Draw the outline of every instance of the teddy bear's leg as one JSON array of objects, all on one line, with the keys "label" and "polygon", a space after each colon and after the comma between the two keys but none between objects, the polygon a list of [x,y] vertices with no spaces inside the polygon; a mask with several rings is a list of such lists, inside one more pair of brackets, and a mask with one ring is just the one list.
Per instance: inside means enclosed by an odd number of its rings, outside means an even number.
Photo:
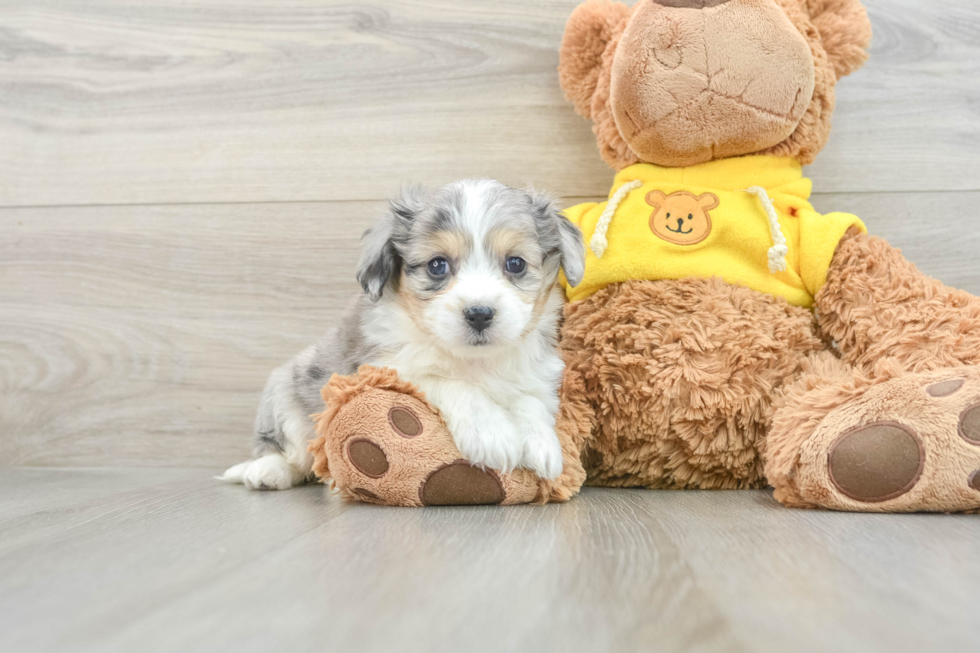
[{"label": "teddy bear's leg", "polygon": [[323,479],[332,481],[339,493],[349,498],[376,504],[404,506],[442,505],[513,504],[567,500],[578,490],[585,476],[575,484],[575,460],[569,461],[566,453],[566,470],[558,480],[549,483],[522,469],[505,474],[472,466],[462,458],[442,420],[417,389],[399,379],[393,371],[362,368],[356,376],[333,378],[323,392],[327,410],[317,418],[318,438],[309,445],[314,458],[314,471]]},{"label": "teddy bear's leg", "polygon": [[839,345],[841,360],[815,356],[799,380],[784,391],[766,442],[766,472],[779,500],[786,505],[867,511],[966,511],[980,508],[980,358],[980,300],[926,277],[885,241],[851,232],[838,248],[827,284],[816,299],[821,327]]},{"label": "teddy bear's leg", "polygon": [[778,500],[788,506],[871,512],[951,512],[980,510],[980,366],[951,367],[928,372],[908,373],[892,368],[893,376],[869,377],[826,355],[813,358],[808,372],[786,390],[783,406],[776,412],[765,447],[766,473]]},{"label": "teddy bear's leg", "polygon": [[868,375],[876,376],[876,367],[897,365],[909,372],[932,370],[951,366],[980,364],[980,299],[966,292],[948,287],[922,273],[896,249],[883,240],[852,230],[839,245],[825,285],[816,298],[821,331],[837,343],[843,360]]}]

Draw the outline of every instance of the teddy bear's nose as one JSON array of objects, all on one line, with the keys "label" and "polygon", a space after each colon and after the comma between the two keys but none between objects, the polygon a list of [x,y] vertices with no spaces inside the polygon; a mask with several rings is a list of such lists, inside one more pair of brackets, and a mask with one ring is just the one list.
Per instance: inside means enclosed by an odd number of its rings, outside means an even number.
[{"label": "teddy bear's nose", "polygon": [[666,7],[679,8],[686,8],[701,9],[713,7],[724,4],[730,0],[651,0],[655,3]]}]

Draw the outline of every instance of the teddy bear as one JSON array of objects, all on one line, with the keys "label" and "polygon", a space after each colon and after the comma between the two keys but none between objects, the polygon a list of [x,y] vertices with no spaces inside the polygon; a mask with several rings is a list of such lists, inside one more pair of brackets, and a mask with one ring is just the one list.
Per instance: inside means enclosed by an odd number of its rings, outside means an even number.
[{"label": "teddy bear", "polygon": [[544,481],[521,469],[508,474],[472,467],[461,458],[436,410],[391,370],[363,369],[354,377],[335,377],[323,390],[327,408],[318,418],[318,438],[310,443],[318,474],[351,498],[390,505],[509,504],[569,500],[583,485],[659,489],[741,489],[770,487],[783,506],[869,512],[973,512],[980,506],[980,299],[925,276],[894,247],[870,235],[859,217],[846,213],[819,214],[809,202],[812,184],[803,174],[829,139],[836,83],[865,62],[872,28],[860,0],[641,0],[632,6],[606,0],[588,0],[573,10],[560,50],[559,83],[579,114],[592,121],[600,155],[616,173],[607,201],[565,209],[588,243],[585,277],[575,288],[563,280],[568,300],[560,341],[566,362],[557,427],[566,465],[557,481]]}]

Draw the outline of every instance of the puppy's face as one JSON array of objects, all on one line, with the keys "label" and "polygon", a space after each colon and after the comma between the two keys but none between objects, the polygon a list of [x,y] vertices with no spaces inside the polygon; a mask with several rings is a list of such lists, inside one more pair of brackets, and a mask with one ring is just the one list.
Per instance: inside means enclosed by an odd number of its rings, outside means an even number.
[{"label": "puppy's face", "polygon": [[563,266],[570,283],[578,285],[584,271],[584,248],[579,230],[562,216],[546,196],[510,188],[492,180],[456,182],[431,195],[416,187],[403,192],[400,199],[392,203],[390,213],[365,235],[365,249],[358,275],[364,289],[375,299],[388,294],[405,309],[419,329],[460,357],[481,357],[491,355],[495,350],[518,343],[536,327]]}]

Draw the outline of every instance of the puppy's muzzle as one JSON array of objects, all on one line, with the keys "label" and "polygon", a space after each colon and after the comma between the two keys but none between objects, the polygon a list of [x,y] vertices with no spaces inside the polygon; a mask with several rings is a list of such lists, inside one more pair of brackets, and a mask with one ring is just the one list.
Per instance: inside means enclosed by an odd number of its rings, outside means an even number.
[{"label": "puppy's muzzle", "polygon": [[495,310],[487,306],[477,306],[468,308],[464,312],[464,317],[466,321],[472,329],[479,333],[483,332],[490,327],[495,315]]}]

